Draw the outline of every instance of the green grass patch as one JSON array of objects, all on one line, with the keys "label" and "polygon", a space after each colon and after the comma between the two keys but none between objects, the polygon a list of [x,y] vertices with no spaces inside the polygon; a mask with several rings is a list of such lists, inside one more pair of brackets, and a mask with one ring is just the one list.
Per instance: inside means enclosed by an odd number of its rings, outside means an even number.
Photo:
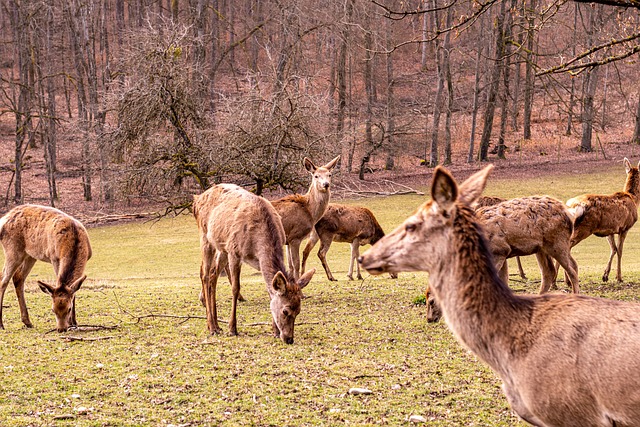
[{"label": "green grass patch", "polygon": [[[349,425],[406,425],[409,415],[423,415],[431,426],[472,425],[523,426],[512,413],[502,393],[499,378],[458,343],[443,323],[427,324],[424,305],[416,305],[417,296],[424,296],[427,274],[400,274],[399,279],[366,276],[364,281],[347,281],[349,245],[334,243],[327,257],[338,283],[327,281],[314,249],[308,265],[319,270],[305,292],[302,311],[297,320],[294,345],[288,346],[272,337],[267,293],[261,276],[248,266],[243,267],[242,292],[247,301],[238,305],[238,337],[208,335],[199,299],[199,241],[193,217],[184,216],[157,222],[102,227],[89,230],[94,254],[86,270],[89,278],[77,295],[78,321],[82,324],[117,326],[112,330],[60,334],[46,332],[55,326],[49,298],[37,288],[36,279],[52,279],[52,266],[37,262],[28,283],[27,302],[35,329],[23,329],[14,292],[10,288],[5,296],[4,318],[6,330],[0,332],[0,418],[2,426],[98,426],[239,425],[254,426]],[[637,301],[640,278],[640,237],[635,227],[626,240],[623,264],[624,284],[599,281],[610,251],[605,239],[589,238],[574,249],[584,294]],[[625,173],[619,168],[590,175],[521,181],[491,180],[486,193],[507,197],[536,194],[548,194],[564,199],[586,192],[611,192],[622,188]],[[416,196],[400,196],[346,202],[370,207],[388,232],[409,215],[426,199]],[[540,277],[534,257],[523,258],[528,281],[512,276],[511,287],[517,292],[537,293]],[[229,316],[231,294],[226,278],[218,286],[219,313],[223,319]],[[368,395],[349,395],[350,387],[365,387],[373,392]],[[64,335],[85,339],[69,342]]]}]

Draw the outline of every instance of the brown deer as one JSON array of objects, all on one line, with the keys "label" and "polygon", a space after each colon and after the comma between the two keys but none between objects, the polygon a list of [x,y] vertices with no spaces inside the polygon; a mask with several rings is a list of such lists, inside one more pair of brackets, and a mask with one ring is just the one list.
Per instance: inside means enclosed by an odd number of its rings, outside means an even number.
[{"label": "brown deer", "polygon": [[297,194],[289,195],[271,202],[281,217],[286,236],[286,241],[289,265],[291,271],[296,279],[300,276],[300,247],[302,240],[309,236],[316,222],[324,215],[330,199],[330,188],[332,177],[332,172],[341,157],[337,156],[327,164],[318,167],[309,159],[305,157],[303,161],[304,166],[311,175],[312,179],[308,192],[304,195]]},{"label": "brown deer", "polygon": [[84,269],[92,254],[89,238],[86,229],[79,221],[57,209],[44,206],[25,204],[12,209],[0,219],[0,239],[5,255],[5,259],[0,286],[0,329],[4,329],[2,318],[2,303],[9,281],[13,279],[19,305],[22,321],[27,328],[33,327],[29,317],[24,295],[24,287],[25,281],[37,260],[51,263],[57,278],[55,286],[38,280],[40,289],[52,297],[52,308],[56,318],[58,332],[64,332],[72,326],[77,326],[75,307],[75,295],[85,279]]},{"label": "brown deer", "polygon": [[270,308],[273,320],[272,324],[274,335],[288,344],[292,344],[294,339],[294,322],[301,309],[302,290],[309,282],[316,270],[312,270],[303,275],[296,281],[285,269],[283,250],[285,235],[279,215],[267,200],[232,184],[222,184],[213,186],[199,196],[194,196],[193,210],[199,230],[202,259],[200,273],[207,317],[208,330],[213,334],[219,333],[221,329],[218,324],[216,301],[216,288],[219,275],[227,267],[232,289],[232,306],[229,327],[230,334],[237,335],[236,307],[240,289],[240,275],[242,262],[246,263],[262,272],[270,298]]},{"label": "brown deer", "polygon": [[425,299],[427,310],[427,321],[430,323],[438,322],[442,316],[442,311],[431,291],[428,285],[425,292]]},{"label": "brown deer", "polygon": [[[503,202],[507,200],[503,198],[494,196],[481,196],[474,204],[474,209],[477,210],[483,207],[492,206]],[[527,278],[522,265],[520,257],[516,255],[516,261],[519,272],[520,277],[524,280],[528,279]]]},{"label": "brown deer", "polygon": [[451,175],[441,167],[436,168],[431,189],[432,200],[425,203],[396,229],[366,251],[359,260],[370,273],[428,271],[431,291],[442,308],[444,319],[459,341],[473,352],[500,376],[507,399],[517,414],[532,425],[540,426],[640,426],[640,304],[616,301],[573,294],[550,294],[531,296],[516,296],[498,276],[482,223],[476,217],[471,205],[485,187],[487,176],[492,167],[488,167],[472,176],[459,187]]},{"label": "brown deer", "polygon": [[[609,195],[587,194],[570,199],[566,202],[574,216],[574,231],[571,238],[572,247],[593,234],[599,237],[607,237],[611,250],[609,259],[602,278],[604,282],[608,281],[610,271],[614,255],[617,255],[617,281],[622,282],[621,269],[621,260],[624,241],[630,228],[636,223],[638,215],[637,211],[640,194],[640,173],[638,167],[633,167],[627,158],[623,158],[627,177],[623,191]],[[616,245],[615,238],[616,233],[619,237]]]},{"label": "brown deer", "polygon": [[573,227],[572,217],[566,206],[562,202],[547,196],[531,196],[508,200],[499,204],[478,209],[475,214],[483,223],[489,246],[501,278],[508,285],[508,266],[506,259],[515,256],[523,256],[535,254],[541,271],[542,281],[540,293],[547,292],[555,282],[557,270],[553,263],[554,258],[565,269],[567,281],[572,287],[573,293],[579,293],[578,265],[570,252]]},{"label": "brown deer", "polygon": [[351,244],[351,257],[348,275],[349,280],[353,280],[354,263],[356,264],[357,274],[357,279],[362,280],[360,268],[356,261],[359,256],[359,247],[368,244],[373,244],[384,236],[384,232],[371,211],[364,207],[336,204],[329,204],[324,215],[316,224],[303,251],[302,270],[304,272],[309,254],[317,242],[321,242],[318,255],[329,281],[336,281],[329,268],[326,257],[332,241]]}]

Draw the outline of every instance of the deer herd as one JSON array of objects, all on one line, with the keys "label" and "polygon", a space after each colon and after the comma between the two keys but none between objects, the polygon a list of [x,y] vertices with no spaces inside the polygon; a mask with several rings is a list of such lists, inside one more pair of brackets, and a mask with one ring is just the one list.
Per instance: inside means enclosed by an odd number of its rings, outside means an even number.
[{"label": "deer herd", "polygon": [[[578,266],[571,254],[572,247],[591,235],[606,237],[612,249],[602,279],[607,282],[613,259],[617,257],[617,281],[622,281],[621,262],[624,240],[635,223],[640,195],[640,171],[624,158],[627,177],[623,191],[610,194],[584,194],[563,203],[549,196],[530,196],[506,200],[482,195],[492,165],[480,170],[459,185],[447,170],[437,166],[432,177],[431,199],[387,236],[371,211],[363,207],[330,203],[332,175],[340,156],[319,167],[306,157],[302,165],[312,176],[308,192],[270,201],[232,184],[217,184],[193,198],[193,213],[199,230],[201,254],[201,298],[206,310],[206,324],[211,335],[219,332],[215,291],[219,277],[225,271],[231,285],[232,301],[229,334],[238,335],[236,309],[240,294],[240,269],[244,262],[261,272],[270,300],[273,334],[287,344],[293,344],[295,317],[300,313],[304,287],[310,283],[316,269],[306,270],[307,257],[320,240],[319,258],[329,280],[335,280],[325,258],[332,241],[352,244],[348,278],[362,280],[360,265],[372,274],[428,271],[427,320],[431,322],[443,317],[456,338],[494,370],[503,382],[503,390],[514,411],[525,421],[538,426],[640,426],[640,304],[580,295]],[[55,285],[37,281],[42,291],[50,295],[59,333],[77,326],[74,296],[86,278],[83,271],[92,254],[87,231],[79,221],[55,208],[27,204],[13,208],[0,219],[0,242],[6,255],[0,285],[0,329],[4,329],[1,304],[8,284],[13,279],[22,321],[26,327],[32,328],[24,296],[25,281],[37,259],[52,264],[56,277]],[[507,259],[517,256],[520,275],[526,277],[518,257],[535,254],[541,273],[540,295],[516,295],[509,289]],[[570,293],[547,293],[554,286],[561,266]],[[300,247],[303,240],[308,239],[300,262]],[[358,247],[372,245],[361,257]]]}]

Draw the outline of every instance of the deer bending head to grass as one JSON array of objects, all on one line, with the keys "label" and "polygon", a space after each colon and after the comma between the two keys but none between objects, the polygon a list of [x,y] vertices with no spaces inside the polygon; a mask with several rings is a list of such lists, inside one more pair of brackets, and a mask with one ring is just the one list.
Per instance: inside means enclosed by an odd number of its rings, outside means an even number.
[{"label": "deer bending head to grass", "polygon": [[[618,282],[622,282],[621,269],[621,261],[623,245],[628,232],[637,221],[638,213],[638,204],[640,196],[640,174],[639,169],[640,163],[634,168],[628,159],[624,157],[624,163],[627,176],[623,191],[608,195],[596,194],[586,194],[570,199],[566,203],[574,215],[574,231],[571,238],[571,246],[573,247],[591,235],[607,238],[611,250],[609,259],[604,271],[602,278],[604,282],[608,281],[613,259],[617,254],[617,273],[616,278]],[[618,242],[614,241],[616,233],[618,237]]]},{"label": "deer bending head to grass", "polygon": [[290,270],[295,278],[300,277],[300,247],[302,240],[309,236],[318,220],[324,215],[330,200],[330,189],[333,171],[341,156],[337,156],[325,165],[317,166],[309,159],[305,157],[303,161],[304,167],[313,177],[307,193],[303,195],[297,194],[289,195],[271,202],[281,217],[285,233],[289,265]]},{"label": "deer bending head to grass", "polygon": [[0,239],[5,255],[5,259],[0,286],[0,329],[4,329],[2,318],[2,303],[9,281],[13,279],[19,305],[22,321],[26,327],[32,328],[24,296],[24,287],[25,281],[37,260],[51,263],[57,278],[55,285],[38,280],[39,288],[52,297],[52,309],[55,314],[58,332],[63,332],[72,326],[77,326],[75,307],[75,295],[85,279],[84,269],[92,254],[88,235],[85,228],[79,221],[55,208],[28,204],[15,207],[0,219]]},{"label": "deer bending head to grass", "polygon": [[499,277],[480,222],[470,206],[485,187],[490,166],[473,175],[459,186],[444,168],[435,169],[431,192],[433,199],[424,204],[400,226],[369,249],[359,260],[365,269],[375,274],[386,272],[425,271],[429,272],[429,287],[442,310],[445,321],[458,339],[496,372],[503,380],[503,389],[510,404],[517,414],[531,424],[538,426],[640,426],[640,304],[616,301],[573,294],[515,295]]},{"label": "deer bending head to grass", "polygon": [[311,270],[296,280],[285,268],[283,250],[285,235],[279,215],[267,200],[232,184],[222,184],[213,186],[199,196],[194,196],[193,210],[199,230],[202,259],[200,274],[209,330],[212,334],[219,333],[221,329],[218,324],[216,301],[216,288],[218,278],[223,270],[227,269],[233,295],[229,331],[233,335],[237,335],[236,307],[240,291],[240,275],[242,262],[247,263],[261,272],[265,282],[270,299],[270,308],[273,320],[272,324],[274,335],[288,344],[293,344],[295,320],[300,311],[301,305],[302,289],[310,282],[315,270]]}]

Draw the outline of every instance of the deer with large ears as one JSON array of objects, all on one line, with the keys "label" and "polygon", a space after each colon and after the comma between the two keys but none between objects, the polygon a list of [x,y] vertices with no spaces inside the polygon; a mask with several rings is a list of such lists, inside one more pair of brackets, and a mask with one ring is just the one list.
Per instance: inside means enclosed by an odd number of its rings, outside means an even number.
[{"label": "deer with large ears", "polygon": [[[628,159],[624,157],[624,163],[627,176],[623,191],[610,194],[586,194],[570,199],[566,203],[574,215],[574,229],[571,239],[571,246],[573,247],[591,235],[595,235],[599,237],[607,237],[611,249],[610,256],[602,277],[603,282],[608,280],[613,259],[617,254],[617,273],[616,278],[618,282],[622,282],[621,269],[621,260],[624,241],[629,230],[636,222],[638,217],[638,204],[640,200],[640,174],[639,169],[640,163],[634,168]],[[619,237],[616,245],[615,237],[616,233]]]},{"label": "deer with large ears", "polygon": [[300,276],[300,244],[312,231],[315,225],[325,213],[330,199],[330,189],[332,177],[332,172],[341,157],[339,155],[325,165],[317,166],[308,158],[304,158],[303,163],[305,168],[313,177],[307,193],[303,195],[299,194],[289,195],[271,202],[276,209],[282,219],[282,224],[285,230],[289,267],[295,279]]},{"label": "deer with large ears", "polygon": [[503,379],[503,389],[511,406],[522,419],[536,426],[640,426],[640,304],[616,301],[573,294],[549,294],[530,296],[517,296],[499,278],[480,223],[470,206],[484,190],[490,166],[473,175],[459,186],[450,174],[442,167],[435,170],[431,189],[432,199],[424,204],[400,226],[369,249],[359,260],[370,273],[428,271],[430,289],[441,308],[446,322],[457,338],[461,342],[492,368]]},{"label": "deer with large ears", "polygon": [[0,329],[5,329],[2,320],[2,303],[9,281],[13,278],[21,315],[21,319],[25,326],[31,328],[32,324],[29,317],[24,295],[24,283],[37,260],[51,263],[57,277],[55,286],[38,280],[41,290],[52,297],[52,309],[55,314],[58,332],[63,332],[72,326],[77,326],[75,307],[75,295],[85,279],[84,269],[92,253],[87,231],[79,221],[55,208],[28,204],[15,207],[0,219],[0,239],[5,255],[5,259],[0,286]]},{"label": "deer with large ears", "polygon": [[311,270],[296,280],[285,269],[283,250],[285,242],[285,235],[279,215],[267,200],[232,184],[221,184],[213,186],[199,196],[194,196],[193,210],[199,230],[202,259],[200,274],[209,330],[213,334],[219,333],[221,329],[218,324],[216,301],[217,280],[223,270],[227,269],[233,295],[229,331],[233,335],[237,335],[236,307],[240,291],[240,275],[242,262],[247,263],[261,272],[265,282],[270,299],[270,308],[273,320],[272,324],[274,335],[288,344],[292,344],[294,339],[294,322],[301,309],[302,288],[308,284],[315,272]]}]

